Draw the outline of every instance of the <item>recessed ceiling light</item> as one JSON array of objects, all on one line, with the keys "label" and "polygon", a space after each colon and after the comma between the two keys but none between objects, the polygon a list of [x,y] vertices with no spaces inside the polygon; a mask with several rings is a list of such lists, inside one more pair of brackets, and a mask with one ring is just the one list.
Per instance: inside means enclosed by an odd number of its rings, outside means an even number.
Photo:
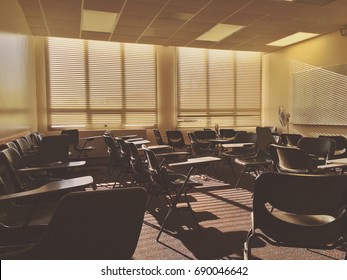
[{"label": "recessed ceiling light", "polygon": [[268,44],[266,45],[273,46],[277,46],[281,47],[286,46],[302,41],[306,40],[310,38],[318,36],[319,34],[313,33],[299,32],[283,38],[275,41]]},{"label": "recessed ceiling light", "polygon": [[81,28],[81,30],[85,31],[102,32],[107,32],[109,33],[113,32],[115,24],[118,14],[116,13],[98,11],[90,10],[83,10]]},{"label": "recessed ceiling light", "polygon": [[237,25],[221,24],[217,24],[209,30],[197,38],[196,40],[208,41],[212,41],[217,42],[229,36],[233,33],[243,28],[244,26]]}]

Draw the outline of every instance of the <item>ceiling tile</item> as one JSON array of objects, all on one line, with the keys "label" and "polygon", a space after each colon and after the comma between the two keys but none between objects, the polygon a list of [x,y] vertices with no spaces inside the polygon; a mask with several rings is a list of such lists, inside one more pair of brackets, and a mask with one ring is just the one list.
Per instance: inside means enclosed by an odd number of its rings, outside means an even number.
[{"label": "ceiling tile", "polygon": [[163,18],[158,18],[154,20],[150,26],[150,27],[155,28],[162,28],[173,29],[177,29],[181,27],[186,21],[182,20],[173,19]]},{"label": "ceiling tile", "polygon": [[83,9],[90,10],[102,11],[109,12],[119,13],[121,10],[125,2],[125,0],[116,0],[118,1],[110,0],[96,0],[98,1],[92,0],[84,0]]},{"label": "ceiling tile", "polygon": [[144,32],[143,36],[156,37],[163,37],[167,38],[173,35],[174,30],[170,30],[166,28],[149,28]]},{"label": "ceiling tile", "polygon": [[108,41],[110,37],[110,33],[102,32],[96,32],[86,31],[82,31],[81,33],[81,37],[82,39],[99,40]]},{"label": "ceiling tile", "polygon": [[262,15],[246,13],[238,12],[240,13],[236,13],[231,16],[224,21],[223,22],[223,23],[235,25],[242,25],[244,26],[249,25],[259,20],[265,16]]},{"label": "ceiling tile", "polygon": [[142,34],[144,31],[145,30],[144,27],[128,26],[117,26],[114,31],[114,34],[130,35],[134,35],[138,36]]},{"label": "ceiling tile", "polygon": [[219,23],[226,19],[230,16],[230,13],[227,11],[223,11],[208,9],[204,9],[191,19],[195,20],[193,21],[208,22],[215,23]]},{"label": "ceiling tile", "polygon": [[46,24],[43,17],[26,17],[27,20],[30,27],[35,28],[42,28],[46,29]]},{"label": "ceiling tile", "polygon": [[215,42],[207,41],[202,41],[196,40],[191,42],[186,46],[191,47],[204,48],[208,48],[213,45],[214,45]]},{"label": "ceiling tile", "polygon": [[137,42],[138,43],[148,44],[161,45],[165,43],[166,39],[167,38],[155,37],[150,37],[144,36],[140,38]]},{"label": "ceiling tile", "polygon": [[139,26],[143,27],[143,26],[147,27],[152,21],[152,19],[151,17],[135,16],[125,16],[122,14],[121,14],[118,20],[118,25],[133,26]]},{"label": "ceiling tile", "polygon": [[135,43],[137,41],[138,37],[138,36],[129,35],[119,34],[113,34],[111,37],[111,41],[122,42]]},{"label": "ceiling tile", "polygon": [[153,17],[157,15],[165,2],[160,2],[163,4],[155,3],[149,3],[137,1],[129,0],[126,3],[126,4],[122,13],[122,14],[127,15],[151,17]]}]

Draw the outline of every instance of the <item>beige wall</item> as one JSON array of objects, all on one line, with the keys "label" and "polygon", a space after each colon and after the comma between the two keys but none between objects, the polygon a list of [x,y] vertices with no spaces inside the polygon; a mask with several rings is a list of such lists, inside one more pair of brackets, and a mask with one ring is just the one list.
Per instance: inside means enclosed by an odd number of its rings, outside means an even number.
[{"label": "beige wall", "polygon": [[34,52],[35,48],[33,38],[29,36],[4,33],[0,33],[0,141],[6,141],[9,137],[37,129],[36,100],[36,93]]},{"label": "beige wall", "polygon": [[[319,67],[326,67],[344,64],[347,64],[347,37],[342,37],[339,32],[329,34],[284,49],[280,51],[264,55],[263,70],[263,124],[280,126],[277,115],[278,106],[283,105],[287,110],[289,107],[290,93],[289,89],[290,85],[290,76],[289,61],[294,60]],[[315,136],[326,133],[333,134],[343,134],[347,136],[347,126],[325,126],[295,125],[290,124],[290,132],[297,133],[301,133],[306,136]],[[347,115],[347,107],[346,112]]]},{"label": "beige wall", "polygon": [[0,18],[0,143],[29,131],[37,129],[36,98],[35,65],[34,57],[35,43],[33,39],[30,35],[31,33],[17,1],[7,0],[1,1]]}]

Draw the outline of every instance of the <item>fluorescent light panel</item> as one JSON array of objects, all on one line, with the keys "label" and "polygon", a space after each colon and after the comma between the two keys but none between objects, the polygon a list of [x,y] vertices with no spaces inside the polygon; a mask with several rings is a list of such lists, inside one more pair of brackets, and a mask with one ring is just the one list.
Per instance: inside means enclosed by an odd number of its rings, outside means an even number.
[{"label": "fluorescent light panel", "polygon": [[116,13],[105,12],[89,10],[83,10],[82,19],[81,30],[85,31],[100,32],[107,32],[109,33],[114,32],[113,31],[118,14]]},{"label": "fluorescent light panel", "polygon": [[217,42],[229,36],[235,32],[243,28],[244,26],[237,25],[221,24],[217,24],[209,30],[197,38],[196,40],[207,41],[212,41]]},{"label": "fluorescent light panel", "polygon": [[306,40],[310,38],[318,36],[319,34],[313,33],[299,32],[283,38],[275,41],[268,44],[266,45],[273,46],[277,46],[281,47],[286,46],[302,41]]}]

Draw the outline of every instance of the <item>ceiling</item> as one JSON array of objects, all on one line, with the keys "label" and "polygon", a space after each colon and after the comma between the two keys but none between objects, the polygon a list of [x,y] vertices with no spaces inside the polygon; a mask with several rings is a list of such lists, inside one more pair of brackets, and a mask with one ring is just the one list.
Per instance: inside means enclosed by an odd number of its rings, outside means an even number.
[{"label": "ceiling", "polygon": [[[280,48],[266,44],[298,32],[304,32],[317,33],[321,35],[337,31],[343,26],[347,24],[347,0],[296,0],[292,1],[284,0],[17,0],[21,8],[32,35],[90,39],[123,42],[178,46],[270,52]],[[83,15],[83,10],[88,10],[117,13],[118,16],[110,32],[98,32],[81,30]],[[245,26],[225,39],[216,42],[197,40],[198,37],[219,23]]]}]

